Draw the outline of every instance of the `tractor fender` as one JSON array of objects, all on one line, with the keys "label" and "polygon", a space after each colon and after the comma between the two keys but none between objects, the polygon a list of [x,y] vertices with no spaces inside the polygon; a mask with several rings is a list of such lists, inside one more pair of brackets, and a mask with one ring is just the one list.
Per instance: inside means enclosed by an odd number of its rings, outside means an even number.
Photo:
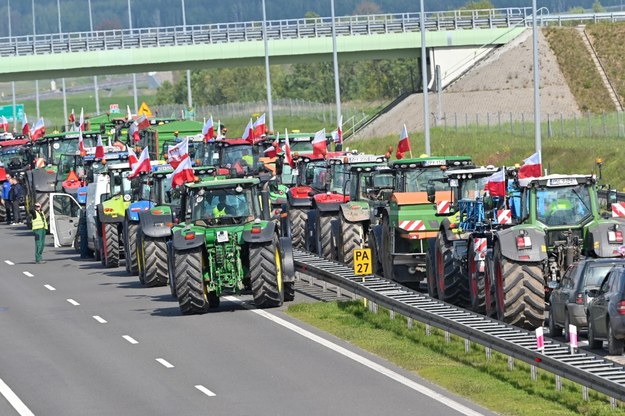
[{"label": "tractor fender", "polygon": [[316,203],[315,206],[318,211],[323,212],[338,212],[340,208],[341,204],[342,203],[336,202],[325,202],[321,203]]},{"label": "tractor fender", "polygon": [[312,207],[312,198],[308,197],[300,198],[291,197],[293,196],[289,195],[288,194],[287,199],[289,206],[294,207],[300,208],[301,207]]},{"label": "tractor fender", "polygon": [[179,229],[175,231],[174,230],[172,238],[173,242],[173,246],[175,250],[186,250],[204,245],[205,243],[205,235],[203,232],[197,233],[197,231],[192,239],[186,239],[182,232],[184,229]]},{"label": "tractor fender", "polygon": [[[380,246],[381,248],[382,234],[382,226],[380,225],[376,225],[370,228],[370,232],[371,236],[375,239],[375,247],[379,248]],[[380,255],[381,257],[382,253],[377,253],[379,257]],[[369,242],[368,246],[371,247],[371,245]]]},{"label": "tractor fender", "polygon": [[370,212],[368,209],[364,209],[359,205],[342,204],[344,205],[340,205],[340,210],[344,219],[349,222],[359,222],[368,221],[370,218]]},{"label": "tractor fender", "polygon": [[618,252],[618,248],[623,244],[610,244],[608,240],[608,233],[614,230],[615,225],[619,225],[619,229],[623,229],[623,223],[619,221],[607,221],[605,222],[595,223],[589,227],[587,236],[588,240],[588,249],[594,251],[595,256],[600,258],[611,257],[619,257],[622,255]]},{"label": "tractor fender", "polygon": [[257,243],[270,241],[273,237],[274,233],[277,233],[276,224],[274,221],[267,222],[267,226],[262,229],[260,233],[256,234],[252,234],[251,230],[244,230],[242,233],[242,238],[244,242],[251,243]]},{"label": "tractor fender", "polygon": [[281,255],[282,263],[282,276],[284,282],[295,282],[295,270],[293,252],[293,248],[292,243],[290,238],[286,237],[279,237],[279,247]]},{"label": "tractor fender", "polygon": [[139,221],[143,234],[149,237],[158,238],[171,236],[171,230],[170,225],[173,221],[171,213],[153,214],[151,210],[148,210],[139,212]]},{"label": "tractor fender", "polygon": [[519,234],[519,230],[514,228],[509,228],[498,232],[495,238],[500,242],[501,252],[504,257],[517,262],[539,262],[547,259],[546,246],[546,236],[544,232],[535,228],[523,228],[527,235],[531,240],[531,248],[520,251],[517,249],[516,238]]},{"label": "tractor fender", "polygon": [[97,205],[97,214],[99,222],[104,224],[107,223],[123,223],[124,221],[124,216],[121,216],[113,217],[109,215],[104,214],[104,208],[102,204]]},{"label": "tractor fender", "polygon": [[139,222],[139,213],[146,210],[150,209],[154,204],[150,201],[135,201],[130,204],[127,209],[126,212],[127,217],[132,221]]}]

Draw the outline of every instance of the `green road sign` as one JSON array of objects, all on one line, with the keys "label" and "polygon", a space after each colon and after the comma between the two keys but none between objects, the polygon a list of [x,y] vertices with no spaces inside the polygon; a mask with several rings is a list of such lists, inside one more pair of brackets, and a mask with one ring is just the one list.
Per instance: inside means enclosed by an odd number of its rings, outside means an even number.
[{"label": "green road sign", "polygon": [[[13,122],[13,108],[12,104],[7,106],[0,106],[0,116],[5,116],[9,123]],[[17,121],[23,120],[24,114],[24,104],[17,104],[15,108]]]}]

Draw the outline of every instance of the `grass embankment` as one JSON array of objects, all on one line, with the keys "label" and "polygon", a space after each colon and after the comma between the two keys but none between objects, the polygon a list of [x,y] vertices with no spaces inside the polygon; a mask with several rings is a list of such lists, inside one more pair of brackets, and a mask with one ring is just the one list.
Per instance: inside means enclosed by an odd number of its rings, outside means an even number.
[{"label": "grass embankment", "polygon": [[564,380],[561,393],[555,390],[555,377],[539,369],[537,380],[532,382],[528,365],[517,361],[512,371],[508,369],[507,357],[493,352],[491,358],[487,360],[484,348],[472,343],[469,353],[465,352],[464,341],[452,335],[450,344],[446,344],[444,334],[440,331],[432,329],[430,337],[426,335],[424,325],[416,323],[408,330],[405,318],[396,315],[393,321],[385,311],[375,314],[368,311],[361,302],[327,303],[320,302],[312,304],[298,304],[287,308],[289,314],[417,374],[457,394],[465,397],[496,412],[507,415],[533,416],[538,415],[612,415],[625,414],[623,409],[612,410],[608,399],[602,395],[590,391],[590,402],[582,401],[581,386]]},{"label": "grass embankment", "polygon": [[625,57],[622,50],[625,43],[625,24],[621,23],[603,23],[588,25],[586,30],[600,59],[602,64],[605,69],[612,84],[613,84],[621,98],[621,103],[625,97]]}]

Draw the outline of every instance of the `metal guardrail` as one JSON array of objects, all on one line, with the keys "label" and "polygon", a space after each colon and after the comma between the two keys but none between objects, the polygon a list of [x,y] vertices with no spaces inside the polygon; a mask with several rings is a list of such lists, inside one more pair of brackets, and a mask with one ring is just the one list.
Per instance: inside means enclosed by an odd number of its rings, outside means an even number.
[{"label": "metal guardrail", "polygon": [[346,265],[326,260],[312,254],[298,250],[294,250],[296,270],[320,279],[406,317],[434,326],[545,370],[619,400],[625,400],[625,367],[586,351],[579,351],[572,354],[568,345],[546,338],[544,352],[538,352],[534,333],[504,323],[463,309],[429,297],[377,276],[357,276]]}]

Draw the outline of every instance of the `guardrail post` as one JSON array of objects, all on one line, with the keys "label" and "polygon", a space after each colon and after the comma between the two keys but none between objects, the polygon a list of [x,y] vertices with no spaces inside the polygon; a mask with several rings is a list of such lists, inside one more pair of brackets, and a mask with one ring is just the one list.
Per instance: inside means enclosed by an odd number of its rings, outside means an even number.
[{"label": "guardrail post", "polygon": [[514,360],[512,356],[508,356],[508,367],[511,372],[514,368]]},{"label": "guardrail post", "polygon": [[555,378],[556,385],[556,389],[559,393],[562,389],[562,384],[561,377],[558,375],[556,375]]},{"label": "guardrail post", "polygon": [[431,328],[429,324],[426,324],[425,329],[426,336],[430,336],[431,334]]},{"label": "guardrail post", "polygon": [[342,291],[340,286],[337,286],[336,289],[337,299],[340,299],[342,296]]},{"label": "guardrail post", "polygon": [[465,339],[465,343],[464,341],[465,347],[465,353],[469,353],[470,351],[470,341],[469,339]]},{"label": "guardrail post", "polygon": [[412,329],[413,327],[413,319],[409,317],[408,319],[407,317],[407,325],[408,329]]},{"label": "guardrail post", "polygon": [[323,292],[327,292],[327,282],[324,280],[322,283],[322,288]]},{"label": "guardrail post", "polygon": [[532,381],[536,381],[537,377],[537,372],[536,367],[535,365],[531,365],[531,377]]},{"label": "guardrail post", "polygon": [[445,331],[445,342],[448,343],[450,342],[450,335],[449,331]]},{"label": "guardrail post", "polygon": [[490,361],[492,354],[492,349],[489,347],[485,347],[486,360],[489,361]]},{"label": "guardrail post", "polygon": [[611,397],[610,396],[610,401],[611,407],[612,409],[616,409],[618,407],[617,404],[617,400],[615,398]]},{"label": "guardrail post", "polygon": [[395,316],[395,312],[393,310],[389,310],[389,318],[390,320],[394,320]]},{"label": "guardrail post", "polygon": [[584,401],[588,401],[589,399],[588,391],[588,387],[586,386],[582,386],[582,398]]}]

